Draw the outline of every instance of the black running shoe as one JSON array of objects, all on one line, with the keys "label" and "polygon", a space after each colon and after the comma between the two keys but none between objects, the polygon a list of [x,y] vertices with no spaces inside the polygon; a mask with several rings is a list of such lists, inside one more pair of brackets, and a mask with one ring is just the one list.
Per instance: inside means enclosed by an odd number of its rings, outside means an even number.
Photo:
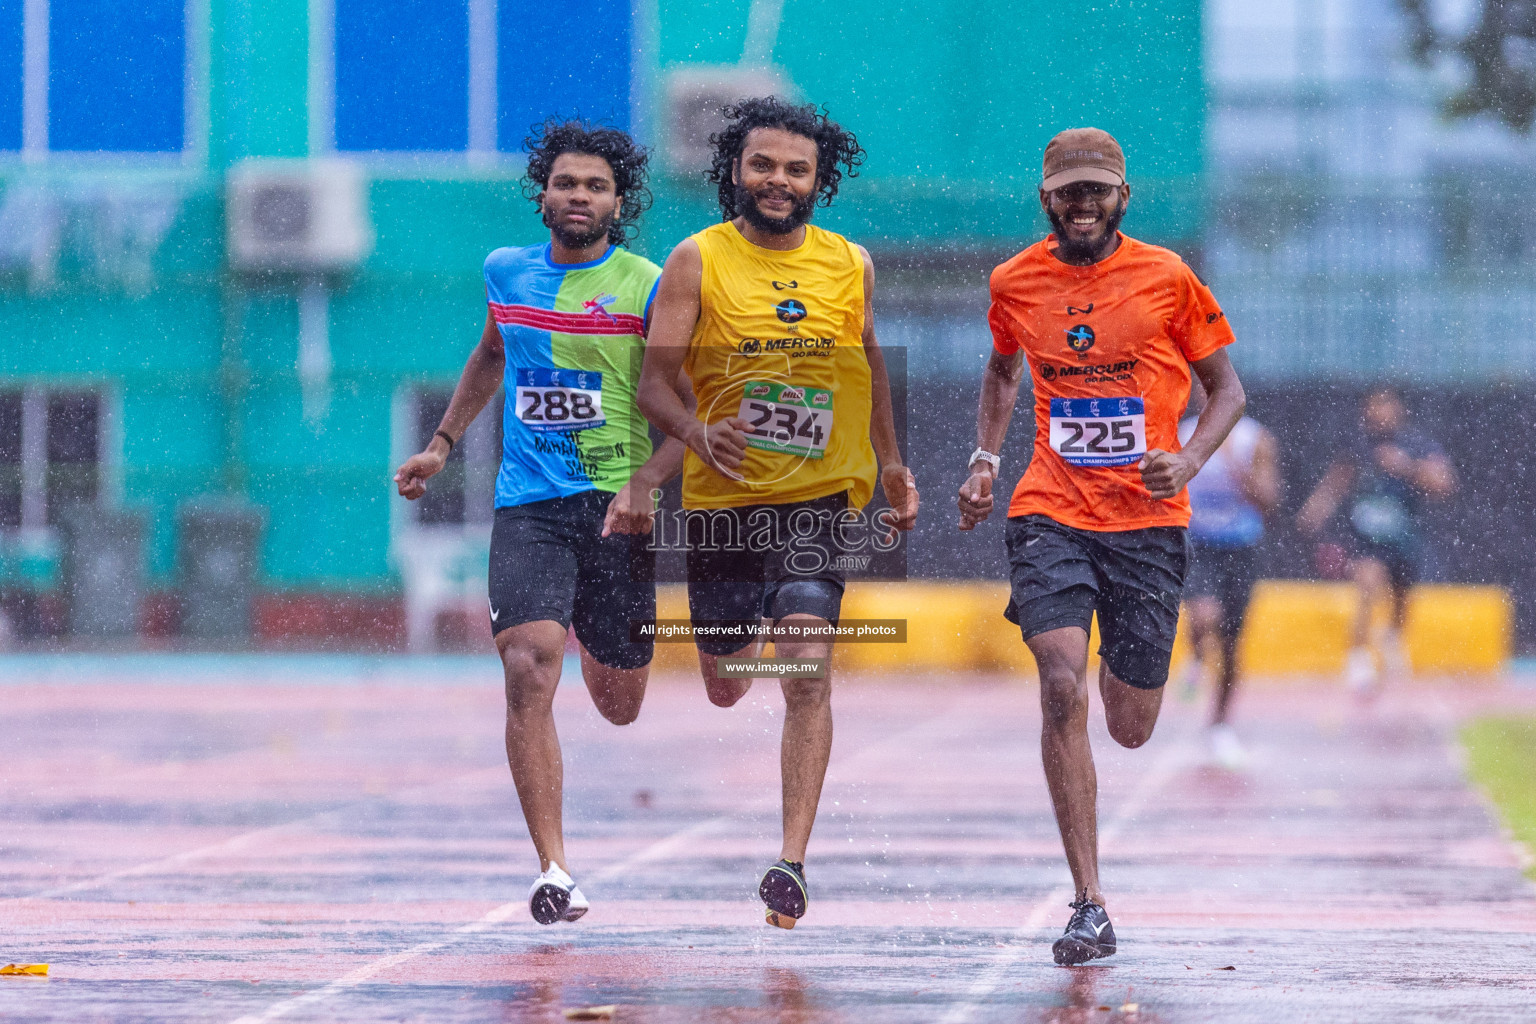
[{"label": "black running shoe", "polygon": [[759,894],[766,906],[766,922],[781,928],[791,929],[804,914],[808,904],[808,892],[805,881],[803,863],[781,860],[766,870],[760,882]]},{"label": "black running shoe", "polygon": [[1117,948],[1115,933],[1106,911],[1103,907],[1084,897],[1069,904],[1074,912],[1063,935],[1053,944],[1053,958],[1057,965],[1076,965],[1098,958],[1113,955]]}]

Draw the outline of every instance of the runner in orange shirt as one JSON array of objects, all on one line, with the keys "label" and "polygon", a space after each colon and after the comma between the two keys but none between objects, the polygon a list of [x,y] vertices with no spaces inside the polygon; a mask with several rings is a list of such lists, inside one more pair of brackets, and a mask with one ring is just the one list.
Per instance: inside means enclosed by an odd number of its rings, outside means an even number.
[{"label": "runner in orange shirt", "polygon": [[[1045,150],[1040,200],[1055,232],[998,267],[991,276],[993,352],[983,377],[978,419],[978,445],[959,495],[960,529],[969,530],[991,513],[1000,450],[1017,397],[1025,356],[1034,381],[1036,429],[1033,456],[1008,505],[1007,541],[1012,593],[1005,615],[1019,626],[1039,669],[1043,717],[1042,750],[1045,772],[1075,887],[1072,918],[1052,951],[1057,964],[1076,964],[1116,952],[1098,872],[1095,769],[1087,734],[1089,628],[1096,612],[1101,630],[1099,687],[1110,735],[1124,747],[1140,747],[1153,733],[1166,683],[1188,557],[1186,529],[1191,512],[1185,487],[1242,416],[1246,397],[1224,349],[1234,337],[1212,294],[1176,254],[1118,233],[1130,196],[1122,150],[1109,133],[1087,127],[1058,133]],[[1177,427],[1189,395],[1192,369],[1210,397],[1193,434],[1181,449]]]}]

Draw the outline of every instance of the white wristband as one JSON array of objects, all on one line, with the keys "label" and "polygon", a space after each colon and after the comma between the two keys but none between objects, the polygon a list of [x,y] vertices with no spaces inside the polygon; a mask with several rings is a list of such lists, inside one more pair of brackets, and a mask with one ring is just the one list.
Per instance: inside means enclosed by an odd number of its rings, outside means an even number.
[{"label": "white wristband", "polygon": [[996,474],[1000,469],[1000,456],[990,453],[979,447],[971,454],[967,464],[967,469],[978,461],[985,461],[991,465]]}]

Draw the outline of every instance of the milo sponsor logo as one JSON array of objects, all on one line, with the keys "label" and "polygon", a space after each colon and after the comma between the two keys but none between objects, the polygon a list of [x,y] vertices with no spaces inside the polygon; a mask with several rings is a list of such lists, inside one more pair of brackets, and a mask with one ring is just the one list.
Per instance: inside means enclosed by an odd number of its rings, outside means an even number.
[{"label": "milo sponsor logo", "polygon": [[829,404],[831,396],[829,392],[819,392],[812,397],[812,404],[822,406]]},{"label": "milo sponsor logo", "polygon": [[805,392],[803,388],[789,386],[785,386],[781,391],[779,397],[779,401],[790,402],[800,402],[804,400],[805,396]]},{"label": "milo sponsor logo", "polygon": [[748,394],[752,397],[764,397],[771,393],[771,385],[767,384],[757,384],[751,386]]}]

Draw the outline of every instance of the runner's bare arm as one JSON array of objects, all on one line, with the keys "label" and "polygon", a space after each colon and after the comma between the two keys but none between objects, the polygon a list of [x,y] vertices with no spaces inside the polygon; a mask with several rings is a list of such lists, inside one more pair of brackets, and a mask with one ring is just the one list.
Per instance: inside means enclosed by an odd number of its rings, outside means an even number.
[{"label": "runner's bare arm", "polygon": [[1305,533],[1316,534],[1334,513],[1346,495],[1353,481],[1355,470],[1353,466],[1344,462],[1336,462],[1330,466],[1302,507],[1297,516],[1297,526]]},{"label": "runner's bare arm", "polygon": [[1443,454],[1434,454],[1421,459],[1414,459],[1401,449],[1389,446],[1388,450],[1396,455],[1400,464],[1396,466],[1389,465],[1383,460],[1383,467],[1389,472],[1403,479],[1432,499],[1442,498],[1454,492],[1457,484],[1454,468]]},{"label": "runner's bare arm", "polygon": [[[666,437],[646,462],[636,470],[608,505],[601,535],[605,538],[613,533],[649,534],[653,527],[657,491],[681,471],[685,447],[676,438]],[[675,384],[676,393],[690,413],[696,405],[687,376],[679,371]]]},{"label": "runner's bare arm", "polygon": [[[984,371],[977,417],[978,447],[990,453],[997,453],[1003,445],[1022,381],[1024,359],[1022,350],[1006,356],[993,349]],[[960,530],[969,530],[988,517],[993,507],[992,487],[997,472],[986,460],[978,460],[969,467],[969,476],[959,491]]]},{"label": "runner's bare arm", "polygon": [[1278,467],[1278,453],[1275,438],[1270,432],[1262,429],[1255,447],[1250,467],[1240,481],[1244,495],[1266,516],[1276,512],[1280,502],[1281,480]]},{"label": "runner's bare arm", "polygon": [[864,265],[864,286],[865,304],[862,343],[871,375],[871,401],[870,439],[879,461],[882,487],[896,517],[892,525],[901,530],[910,530],[914,527],[920,501],[913,475],[903,462],[895,428],[888,370],[875,334],[873,308],[875,276],[872,258],[864,246],[858,246]]},{"label": "runner's bare arm", "polygon": [[1157,449],[1150,449],[1138,464],[1143,483],[1155,499],[1169,499],[1178,495],[1221,444],[1242,416],[1246,406],[1246,395],[1225,350],[1218,351],[1190,365],[1208,395],[1208,401],[1200,415],[1194,432],[1181,451],[1176,453]]},{"label": "runner's bare arm", "polygon": [[[458,441],[464,432],[501,386],[505,364],[505,353],[500,333],[492,315],[488,312],[481,339],[469,357],[438,429]],[[450,450],[448,443],[435,434],[425,449],[403,462],[394,476],[399,494],[411,500],[419,499],[426,491],[425,481],[443,468]]]},{"label": "runner's bare arm", "polygon": [[701,310],[702,259],[696,242],[687,238],[667,257],[653,306],[650,329],[636,397],[641,413],[668,437],[677,439],[720,473],[735,478],[746,451],[745,422],[734,416],[706,426],[685,404],[673,386],[683,372],[684,363]]},{"label": "runner's bare arm", "polygon": [[1454,468],[1448,459],[1442,455],[1434,455],[1419,461],[1416,485],[1431,498],[1437,499],[1445,497],[1455,492],[1458,484]]}]

